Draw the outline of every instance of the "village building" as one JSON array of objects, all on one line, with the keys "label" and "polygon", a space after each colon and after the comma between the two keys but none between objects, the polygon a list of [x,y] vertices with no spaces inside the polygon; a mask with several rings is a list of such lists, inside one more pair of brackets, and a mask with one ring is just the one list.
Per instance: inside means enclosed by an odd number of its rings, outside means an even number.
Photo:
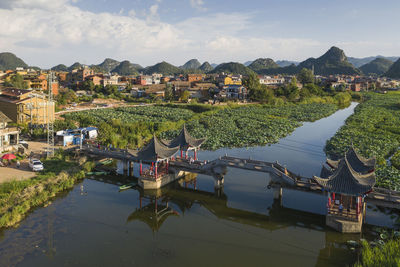
[{"label": "village building", "polygon": [[102,76],[104,75],[100,75],[94,74],[96,75],[91,75],[86,77],[86,80],[92,81],[95,86],[100,85],[102,85],[104,77]]},{"label": "village building", "polygon": [[11,88],[7,88],[0,90],[0,110],[15,123],[31,123],[35,125],[41,125],[46,124],[50,121],[54,121],[55,102],[49,102],[46,95],[41,93],[30,90]]},{"label": "village building", "polygon": [[152,84],[159,84],[161,83],[161,79],[163,75],[158,73],[153,73],[152,76]]},{"label": "village building", "polygon": [[260,84],[262,84],[272,86],[276,86],[283,85],[285,83],[285,79],[283,77],[279,76],[259,76]]},{"label": "village building", "polygon": [[18,128],[16,127],[10,127],[6,124],[13,121],[11,119],[7,117],[4,113],[0,111],[0,154],[4,151],[9,151],[14,150],[17,146],[19,142],[19,136],[20,132]]},{"label": "village building", "polygon": [[247,98],[247,91],[246,87],[239,85],[228,85],[226,89],[226,97],[230,99],[234,99],[243,100]]},{"label": "village building", "polygon": [[102,84],[103,86],[112,85],[118,85],[120,80],[120,76],[118,75],[106,75],[103,77]]},{"label": "village building", "polygon": [[203,74],[187,74],[187,81],[191,83],[196,82],[202,81],[203,79]]}]

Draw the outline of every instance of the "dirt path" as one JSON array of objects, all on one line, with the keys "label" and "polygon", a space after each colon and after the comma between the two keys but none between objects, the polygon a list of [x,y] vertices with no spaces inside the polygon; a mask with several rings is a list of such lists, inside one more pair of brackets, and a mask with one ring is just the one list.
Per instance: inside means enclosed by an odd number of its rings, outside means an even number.
[{"label": "dirt path", "polygon": [[[29,160],[25,159],[20,162],[21,164],[20,168],[17,168],[16,162],[6,167],[0,167],[0,183],[1,183],[13,180],[20,180],[29,179],[36,176],[36,173],[32,171],[29,167]],[[32,152],[36,157],[40,158],[40,155],[44,155],[47,144],[44,142],[28,142],[29,146],[27,153],[28,156]]]},{"label": "dirt path", "polygon": [[31,171],[28,165],[28,160],[22,160],[20,168],[17,168],[16,163],[12,163],[9,167],[0,167],[0,183],[6,182],[14,180],[20,180],[29,179],[37,175],[36,174],[36,173]]}]

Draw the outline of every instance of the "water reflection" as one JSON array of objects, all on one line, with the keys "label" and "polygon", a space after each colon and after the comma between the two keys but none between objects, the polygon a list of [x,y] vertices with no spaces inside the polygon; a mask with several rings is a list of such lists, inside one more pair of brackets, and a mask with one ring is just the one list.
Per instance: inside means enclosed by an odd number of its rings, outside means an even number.
[{"label": "water reflection", "polygon": [[[119,192],[119,186],[136,179],[123,176],[91,177],[82,182],[84,195],[78,184],[71,192],[65,192],[48,207],[36,209],[15,229],[0,230],[0,266],[56,266],[60,265],[75,266],[179,266],[188,264],[192,266],[219,265],[223,266],[262,265],[284,266],[288,265],[305,266],[335,266],[351,265],[358,257],[346,244],[347,239],[357,240],[361,237],[368,237],[371,229],[367,226],[362,234],[343,235],[325,227],[326,200],[324,195],[284,189],[281,198],[267,187],[271,178],[268,174],[228,168],[223,187],[215,189],[214,178],[203,175],[190,175],[178,182],[160,190],[144,191],[138,188]],[[232,156],[247,157],[267,161],[278,161],[286,165],[291,170],[304,176],[318,175],[325,158],[323,147],[326,140],[334,134],[352,112],[356,104],[329,117],[312,123],[306,123],[292,134],[275,145],[245,149],[223,149],[215,151],[203,151],[198,155],[203,159],[214,159],[227,153]],[[397,212],[371,206],[367,212],[367,223],[392,226],[398,216]],[[138,175],[138,165],[135,163],[133,175]]]}]

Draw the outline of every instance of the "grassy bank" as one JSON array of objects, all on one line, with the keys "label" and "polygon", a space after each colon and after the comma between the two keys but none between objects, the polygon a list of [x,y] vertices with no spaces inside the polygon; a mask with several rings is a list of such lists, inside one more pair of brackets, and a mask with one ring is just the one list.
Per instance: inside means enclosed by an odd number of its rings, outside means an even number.
[{"label": "grassy bank", "polygon": [[358,267],[365,267],[396,266],[400,266],[400,239],[396,238],[390,240],[383,244],[373,247],[366,241],[362,241],[362,252],[360,261],[353,266]]},{"label": "grassy bank", "polygon": [[[371,93],[365,94],[365,100],[355,109],[355,113],[347,119],[345,125],[336,133],[334,137],[327,142],[326,149],[327,154],[332,155],[343,155],[352,144],[356,147],[363,156],[368,157],[376,156],[378,165],[376,173],[377,175],[377,186],[388,188],[396,190],[400,190],[399,148],[400,146],[400,93],[395,92],[386,94]],[[387,162],[391,157],[391,161]]]},{"label": "grassy bank", "polygon": [[7,182],[0,184],[0,227],[10,227],[15,225],[22,220],[25,216],[32,208],[45,205],[58,193],[73,187],[76,182],[84,177],[85,175],[78,163],[73,161],[69,160],[68,156],[60,152],[52,159],[44,161],[45,170],[39,174],[34,178],[28,180]]}]

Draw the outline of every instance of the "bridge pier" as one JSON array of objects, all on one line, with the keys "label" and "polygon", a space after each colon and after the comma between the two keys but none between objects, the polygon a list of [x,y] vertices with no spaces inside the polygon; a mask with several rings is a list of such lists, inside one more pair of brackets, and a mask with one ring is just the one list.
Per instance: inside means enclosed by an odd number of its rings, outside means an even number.
[{"label": "bridge pier", "polygon": [[127,175],[128,171],[128,161],[127,160],[123,160],[123,171],[124,175]]},{"label": "bridge pier", "polygon": [[223,176],[221,177],[215,177],[215,183],[214,187],[215,189],[219,189],[223,187],[224,183],[224,178]]},{"label": "bridge pier", "polygon": [[133,161],[129,161],[129,176],[133,176],[133,174],[134,162]]},{"label": "bridge pier", "polygon": [[273,192],[273,196],[274,200],[278,200],[281,206],[282,206],[282,202],[283,190],[282,186],[278,186],[280,187],[274,187]]}]

